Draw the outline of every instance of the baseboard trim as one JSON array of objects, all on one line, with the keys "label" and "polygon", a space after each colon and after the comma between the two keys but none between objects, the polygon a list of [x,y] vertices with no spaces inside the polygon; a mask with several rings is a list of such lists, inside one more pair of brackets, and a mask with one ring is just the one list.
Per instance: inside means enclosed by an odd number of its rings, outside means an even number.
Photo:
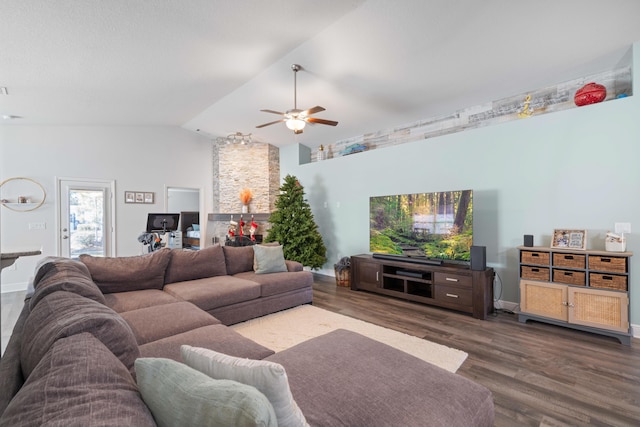
[{"label": "baseboard trim", "polygon": [[494,308],[496,309],[500,309],[504,310],[513,311],[515,312],[519,305],[518,303],[507,301],[502,300],[498,300],[494,302]]},{"label": "baseboard trim", "polygon": [[18,283],[2,284],[0,288],[0,293],[8,293],[13,292],[26,291],[28,288],[28,282],[16,282]]}]

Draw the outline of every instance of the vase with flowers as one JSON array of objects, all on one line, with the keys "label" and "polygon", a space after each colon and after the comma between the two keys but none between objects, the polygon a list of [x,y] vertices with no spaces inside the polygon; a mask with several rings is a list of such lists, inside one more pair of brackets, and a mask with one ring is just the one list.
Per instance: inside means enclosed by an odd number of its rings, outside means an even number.
[{"label": "vase with flowers", "polygon": [[249,211],[249,205],[252,199],[253,195],[252,191],[248,188],[244,188],[240,193],[240,200],[242,204],[242,213],[248,213]]}]

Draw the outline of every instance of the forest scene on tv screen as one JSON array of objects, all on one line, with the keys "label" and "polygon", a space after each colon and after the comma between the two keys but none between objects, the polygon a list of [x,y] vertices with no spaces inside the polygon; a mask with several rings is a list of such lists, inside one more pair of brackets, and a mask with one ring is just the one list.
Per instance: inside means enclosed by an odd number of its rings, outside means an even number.
[{"label": "forest scene on tv screen", "polygon": [[473,237],[473,198],[471,190],[380,196],[370,197],[370,251],[376,253],[398,254],[410,256],[424,256],[435,259],[469,261]]}]

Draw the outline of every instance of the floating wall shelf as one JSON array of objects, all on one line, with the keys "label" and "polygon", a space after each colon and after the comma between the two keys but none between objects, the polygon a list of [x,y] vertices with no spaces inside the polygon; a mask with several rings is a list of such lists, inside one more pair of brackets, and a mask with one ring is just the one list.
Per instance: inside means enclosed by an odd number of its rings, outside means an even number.
[{"label": "floating wall shelf", "polygon": [[25,177],[13,177],[5,180],[0,183],[0,190],[8,184],[11,183],[18,183],[23,182],[29,185],[29,184],[36,187],[36,192],[41,193],[41,196],[36,198],[40,200],[36,202],[11,202],[12,199],[18,200],[18,198],[23,196],[2,197],[3,200],[8,200],[10,201],[0,203],[2,206],[10,210],[18,212],[28,212],[37,209],[43,205],[46,199],[46,192],[43,186],[33,179]]}]

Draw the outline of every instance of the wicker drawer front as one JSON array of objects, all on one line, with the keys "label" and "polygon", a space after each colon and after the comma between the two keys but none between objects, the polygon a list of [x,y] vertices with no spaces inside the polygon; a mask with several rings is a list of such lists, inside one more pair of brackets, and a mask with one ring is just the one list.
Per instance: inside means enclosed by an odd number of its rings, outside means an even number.
[{"label": "wicker drawer front", "polygon": [[555,269],[553,272],[553,282],[569,284],[573,285],[586,286],[586,276],[585,272],[581,271],[575,271],[561,270]]},{"label": "wicker drawer front", "polygon": [[596,256],[589,256],[589,269],[610,272],[627,273],[627,257],[618,257]]},{"label": "wicker drawer front", "polygon": [[550,258],[550,254],[547,252],[525,251],[521,251],[521,263],[526,264],[549,265]]},{"label": "wicker drawer front", "polygon": [[623,291],[627,291],[628,287],[627,276],[613,275],[606,274],[590,273],[589,276],[589,281],[590,287],[597,288],[602,288],[618,290]]},{"label": "wicker drawer front", "polygon": [[562,267],[582,269],[586,268],[586,256],[584,255],[571,254],[559,253],[553,253],[553,265],[557,267]]},{"label": "wicker drawer front", "polygon": [[550,281],[550,269],[543,267],[535,267],[523,265],[521,267],[521,278],[526,279],[530,279],[544,281]]}]

